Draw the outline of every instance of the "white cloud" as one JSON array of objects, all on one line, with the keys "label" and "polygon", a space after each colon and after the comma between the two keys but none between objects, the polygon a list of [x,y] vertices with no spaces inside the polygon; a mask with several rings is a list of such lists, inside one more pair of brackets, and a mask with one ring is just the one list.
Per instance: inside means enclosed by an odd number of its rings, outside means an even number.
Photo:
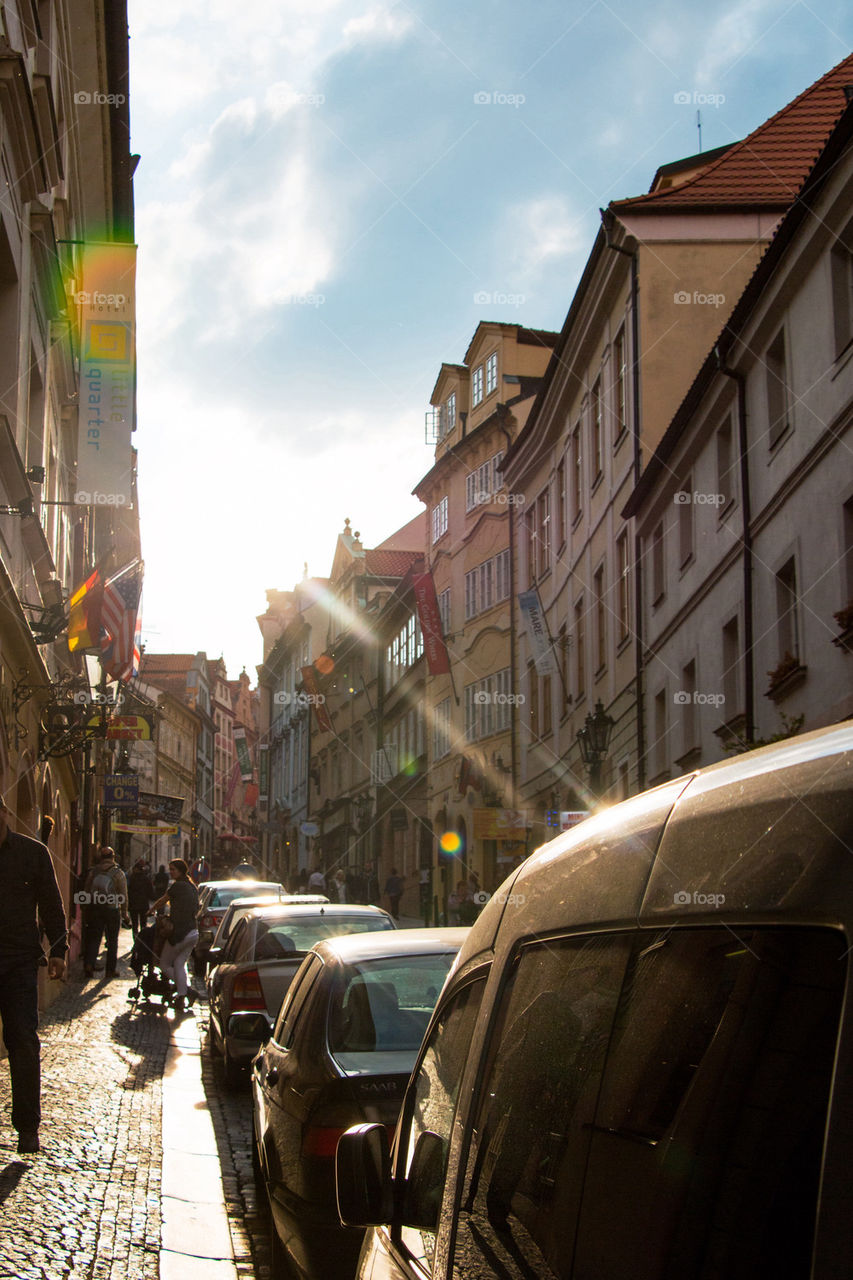
[{"label": "white cloud", "polygon": [[588,247],[589,233],[588,223],[573,210],[568,200],[562,196],[543,196],[518,203],[508,209],[500,241],[505,247],[505,258],[511,262],[513,280],[528,281],[556,263],[568,260],[580,251]]}]

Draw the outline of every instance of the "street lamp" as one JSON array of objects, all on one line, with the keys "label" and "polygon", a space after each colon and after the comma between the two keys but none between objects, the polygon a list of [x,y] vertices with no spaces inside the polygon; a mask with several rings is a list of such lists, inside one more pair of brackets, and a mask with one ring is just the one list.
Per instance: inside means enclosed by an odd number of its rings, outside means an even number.
[{"label": "street lamp", "polygon": [[593,713],[587,714],[584,727],[577,732],[577,738],[583,762],[588,766],[590,775],[590,788],[597,797],[601,789],[601,774],[602,766],[607,757],[610,740],[615,723],[605,710],[600,698],[596,703]]}]

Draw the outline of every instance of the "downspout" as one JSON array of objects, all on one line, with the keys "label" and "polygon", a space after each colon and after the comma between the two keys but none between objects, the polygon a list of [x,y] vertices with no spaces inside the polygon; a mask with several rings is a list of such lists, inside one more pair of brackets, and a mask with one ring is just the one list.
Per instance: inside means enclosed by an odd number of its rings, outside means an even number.
[{"label": "downspout", "polygon": [[744,615],[744,691],[745,737],[747,746],[755,741],[754,699],[754,658],[753,571],[754,558],[751,528],[751,503],[750,498],[745,377],[743,373],[727,366],[719,345],[714,352],[719,372],[735,381],[737,389],[738,425],[738,440],[742,505],[743,581]]},{"label": "downspout", "polygon": [[[514,503],[507,503],[508,511],[510,602],[510,685],[512,690],[517,690],[516,633],[516,616],[515,611],[516,595]],[[514,701],[511,706],[510,725],[510,770],[512,794],[512,804],[514,808],[517,801],[517,705]],[[509,430],[504,424],[509,413],[505,406],[500,406],[503,410],[498,426],[506,437],[508,454],[514,440]]]},{"label": "downspout", "polygon": [[[606,247],[631,258],[631,291],[630,295],[632,382],[633,486],[639,483],[642,468],[640,420],[639,303],[638,250],[629,250],[613,242],[611,236],[617,216],[610,210],[600,209]],[[638,791],[642,792],[646,786],[643,642],[642,619],[642,565],[640,539],[635,534],[634,547],[635,616],[635,668],[637,775]]]}]

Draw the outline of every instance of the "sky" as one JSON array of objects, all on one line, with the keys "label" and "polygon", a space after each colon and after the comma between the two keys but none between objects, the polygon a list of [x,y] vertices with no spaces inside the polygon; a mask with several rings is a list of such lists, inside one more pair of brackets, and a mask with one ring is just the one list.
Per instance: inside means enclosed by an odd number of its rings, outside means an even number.
[{"label": "sky", "polygon": [[674,0],[539,0],[527,8],[506,0],[388,0],[129,0],[132,150],[142,157],[136,172],[139,490],[145,577],[142,636],[148,651],[223,654],[232,679],[245,667],[253,679],[263,651],[256,618],[266,610],[266,589],[289,590],[304,574],[326,576],[347,516],[367,547],[378,544],[423,509],[410,491],[432,463],[423,419],[441,362],[459,363],[481,319],[560,330],[607,202],[646,191],[658,166],[699,151],[712,149],[746,135],[851,52],[853,15],[844,0],[748,0],[736,4]]}]

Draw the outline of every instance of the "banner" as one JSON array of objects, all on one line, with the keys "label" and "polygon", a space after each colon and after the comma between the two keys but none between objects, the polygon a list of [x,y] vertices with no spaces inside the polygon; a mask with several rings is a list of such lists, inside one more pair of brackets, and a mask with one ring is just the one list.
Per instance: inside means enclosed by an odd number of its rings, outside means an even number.
[{"label": "banner", "polygon": [[527,812],[494,808],[474,808],[473,813],[473,838],[495,840],[524,840],[528,827]]},{"label": "banner", "polygon": [[183,813],[184,801],[183,797],[139,791],[139,800],[138,817],[147,820],[160,819],[169,823],[173,824],[179,821]]},{"label": "banner", "polygon": [[112,827],[112,831],[127,832],[137,834],[163,834],[174,835],[178,834],[178,828],[174,826],[146,825],[142,824],[122,823],[113,822]]},{"label": "banner", "polygon": [[322,732],[333,732],[331,719],[326,707],[324,695],[320,694],[317,683],[315,668],[311,666],[305,666],[300,669],[305,692],[313,704],[318,728]]},{"label": "banner", "polygon": [[81,249],[81,286],[76,296],[80,317],[80,388],[79,397],[76,504],[123,506],[131,502],[131,434],[134,418],[135,392],[135,281],[136,245],[92,242]]},{"label": "banner", "polygon": [[261,744],[258,749],[259,753],[258,759],[259,769],[259,798],[262,803],[266,803],[269,798],[269,749],[268,744]]},{"label": "banner", "polygon": [[135,808],[139,802],[138,777],[130,775],[115,774],[106,776],[104,780],[104,794],[103,805],[108,808]]},{"label": "banner", "polygon": [[519,604],[525,623],[537,675],[558,675],[558,668],[546,621],[536,588],[520,593],[518,597]]},{"label": "banner", "polygon": [[225,798],[225,807],[230,810],[238,782],[240,779],[240,768],[239,763],[235,761],[227,787]]},{"label": "banner", "polygon": [[413,587],[423,638],[428,670],[430,675],[445,674],[450,672],[449,657],[444,639],[439,608],[433,578],[431,572],[413,575]]},{"label": "banner", "polygon": [[239,725],[233,729],[232,739],[240,770],[241,780],[246,781],[253,779],[253,769],[245,729]]}]

